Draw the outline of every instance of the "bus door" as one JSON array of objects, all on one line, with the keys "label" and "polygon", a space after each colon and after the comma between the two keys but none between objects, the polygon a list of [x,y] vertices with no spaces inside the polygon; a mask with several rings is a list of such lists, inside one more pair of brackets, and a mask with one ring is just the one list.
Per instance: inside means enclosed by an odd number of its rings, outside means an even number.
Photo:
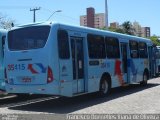
[{"label": "bus door", "polygon": [[72,37],[70,38],[71,42],[71,46],[72,60],[72,69],[73,77],[72,75],[73,79],[73,94],[83,93],[85,90],[84,72],[84,55],[83,42],[83,38],[81,37]]},{"label": "bus door", "polygon": [[122,72],[124,83],[128,83],[128,61],[127,63],[128,59],[128,46],[127,48],[128,44],[126,43],[121,43],[121,49],[122,63]]}]

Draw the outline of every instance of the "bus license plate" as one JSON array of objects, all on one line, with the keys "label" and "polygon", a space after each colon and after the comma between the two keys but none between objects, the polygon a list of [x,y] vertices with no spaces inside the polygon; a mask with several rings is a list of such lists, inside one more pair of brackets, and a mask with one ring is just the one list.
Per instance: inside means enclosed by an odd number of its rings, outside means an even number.
[{"label": "bus license plate", "polygon": [[34,81],[34,77],[30,76],[26,76],[24,77],[20,77],[19,80],[23,83],[30,83]]}]

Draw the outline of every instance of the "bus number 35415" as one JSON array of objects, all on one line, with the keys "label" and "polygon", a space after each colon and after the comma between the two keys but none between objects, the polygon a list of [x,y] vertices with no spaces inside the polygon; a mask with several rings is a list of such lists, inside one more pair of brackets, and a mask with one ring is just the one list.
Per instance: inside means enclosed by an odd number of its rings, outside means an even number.
[{"label": "bus number 35415", "polygon": [[26,66],[25,68],[25,64],[9,64],[8,67],[8,71],[21,70],[25,70]]}]

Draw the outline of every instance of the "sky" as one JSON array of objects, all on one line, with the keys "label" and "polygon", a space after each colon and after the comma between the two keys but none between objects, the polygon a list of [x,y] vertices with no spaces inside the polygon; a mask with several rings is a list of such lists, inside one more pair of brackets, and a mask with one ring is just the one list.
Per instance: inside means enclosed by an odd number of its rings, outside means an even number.
[{"label": "sky", "polygon": [[[86,8],[89,7],[94,7],[96,13],[104,13],[105,11],[105,0],[1,0],[0,5],[0,15],[4,15],[11,19],[15,20],[18,25],[30,23],[34,22],[33,21],[33,12],[30,11],[30,8],[41,7],[41,9],[37,11],[36,12],[36,22],[46,21],[51,15],[54,11],[61,10],[63,11],[61,12],[57,12],[51,17],[50,21],[62,22],[63,23],[76,25],[80,25],[80,15],[86,15]],[[160,7],[160,0],[108,0],[109,22],[118,22],[121,24],[125,21],[130,21],[132,22],[137,21],[143,27],[151,27],[151,35],[156,35],[160,36],[160,16],[158,12]]]}]

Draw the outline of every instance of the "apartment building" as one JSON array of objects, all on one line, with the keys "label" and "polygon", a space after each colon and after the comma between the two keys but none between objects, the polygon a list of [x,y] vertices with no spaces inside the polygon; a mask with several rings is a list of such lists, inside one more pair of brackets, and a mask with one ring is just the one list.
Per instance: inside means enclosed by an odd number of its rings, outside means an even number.
[{"label": "apartment building", "polygon": [[105,14],[103,13],[95,13],[95,9],[91,7],[89,8],[87,8],[87,14],[85,15],[80,16],[80,24],[81,26],[85,26],[95,28],[104,28],[105,26]]}]

